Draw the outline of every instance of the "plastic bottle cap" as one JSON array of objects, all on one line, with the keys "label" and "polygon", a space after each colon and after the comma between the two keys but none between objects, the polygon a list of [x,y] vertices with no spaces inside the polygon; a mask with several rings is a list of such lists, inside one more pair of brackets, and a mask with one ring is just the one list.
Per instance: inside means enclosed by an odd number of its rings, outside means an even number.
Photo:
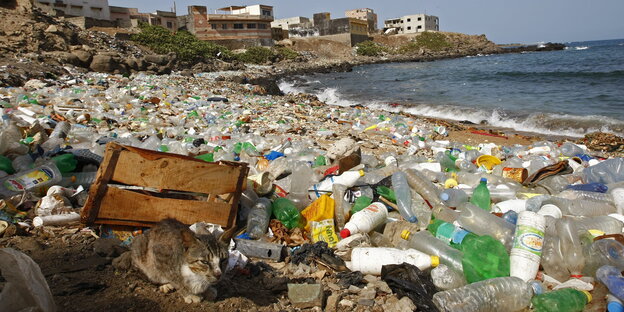
[{"label": "plastic bottle cap", "polygon": [[596,229],[591,229],[587,231],[592,235],[592,236],[597,237],[605,235],[606,233],[600,230]]},{"label": "plastic bottle cap", "polygon": [[621,303],[614,301],[610,302],[609,302],[607,306],[607,311],[610,312],[624,312],[624,307]]},{"label": "plastic bottle cap", "polygon": [[439,257],[437,256],[432,256],[434,255],[430,256],[431,258],[431,264],[433,268],[437,267],[440,263]]},{"label": "plastic bottle cap", "polygon": [[358,171],[360,175],[360,176],[364,176],[365,174],[364,170],[360,170]]},{"label": "plastic bottle cap", "polygon": [[593,298],[591,294],[587,291],[581,291],[586,295],[587,299],[587,303],[590,303],[591,302]]},{"label": "plastic bottle cap", "polygon": [[458,186],[458,182],[454,179],[452,178],[450,178],[446,180],[444,184],[444,187],[448,189],[450,188],[454,188],[454,187]]},{"label": "plastic bottle cap", "polygon": [[411,223],[415,223],[418,222],[417,218],[414,216],[412,216],[408,219],[406,220]]},{"label": "plastic bottle cap", "polygon": [[408,240],[410,235],[411,235],[411,232],[408,230],[403,230],[401,233],[401,238],[405,240]]},{"label": "plastic bottle cap", "polygon": [[481,177],[480,182],[486,182],[487,183],[488,182],[487,178],[482,178]]},{"label": "plastic bottle cap", "polygon": [[440,195],[440,199],[444,201],[445,201],[449,200],[450,196],[448,193],[441,193]]},{"label": "plastic bottle cap", "polygon": [[532,288],[535,295],[539,295],[543,293],[544,292],[543,287],[541,283],[537,281],[532,281],[529,283]]},{"label": "plastic bottle cap", "polygon": [[340,231],[340,235],[342,239],[349,237],[351,234],[350,230],[345,228],[344,229]]}]

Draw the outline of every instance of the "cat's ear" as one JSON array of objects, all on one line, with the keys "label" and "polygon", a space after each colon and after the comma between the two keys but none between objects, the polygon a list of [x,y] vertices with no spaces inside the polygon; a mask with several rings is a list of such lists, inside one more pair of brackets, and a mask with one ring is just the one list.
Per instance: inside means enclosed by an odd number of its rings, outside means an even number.
[{"label": "cat's ear", "polygon": [[187,229],[181,231],[181,234],[183,246],[186,249],[188,249],[196,240],[194,233],[189,230],[185,230]]},{"label": "cat's ear", "polygon": [[236,227],[233,227],[225,231],[220,235],[218,239],[219,243],[226,245],[226,246],[229,245],[230,241],[234,236],[236,232]]}]

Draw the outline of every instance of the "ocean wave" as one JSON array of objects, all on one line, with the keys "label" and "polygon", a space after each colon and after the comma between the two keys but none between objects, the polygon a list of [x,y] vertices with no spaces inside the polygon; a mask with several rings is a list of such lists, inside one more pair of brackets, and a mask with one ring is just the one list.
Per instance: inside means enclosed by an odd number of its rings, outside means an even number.
[{"label": "ocean wave", "polygon": [[459,121],[469,121],[476,124],[484,123],[491,126],[514,129],[520,131],[549,135],[576,137],[582,137],[588,133],[597,131],[613,133],[620,136],[624,136],[624,121],[602,116],[591,115],[583,116],[564,114],[542,113],[534,113],[523,116],[513,116],[501,110],[493,110],[489,111],[463,107],[447,105],[409,104],[398,105],[373,101],[359,102],[352,100],[344,99],[336,88],[331,87],[310,91],[291,82],[281,81],[278,86],[285,93],[299,93],[308,92],[314,94],[322,101],[331,105],[346,106],[359,105],[396,113],[403,112],[419,116]]}]

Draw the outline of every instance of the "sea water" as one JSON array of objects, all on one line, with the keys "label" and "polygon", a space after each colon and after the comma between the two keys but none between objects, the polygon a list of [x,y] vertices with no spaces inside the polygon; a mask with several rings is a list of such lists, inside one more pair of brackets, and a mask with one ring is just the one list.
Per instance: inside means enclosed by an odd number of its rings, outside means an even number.
[{"label": "sea water", "polygon": [[358,66],[351,72],[344,72],[293,77],[284,80],[279,84],[283,92],[308,92],[316,95],[325,103],[337,105],[361,105],[393,111],[403,111],[417,115],[486,124],[494,126],[545,134],[581,137],[588,132],[603,131],[624,135],[624,39],[566,43],[567,48],[560,51],[483,55],[429,62],[390,63]]}]

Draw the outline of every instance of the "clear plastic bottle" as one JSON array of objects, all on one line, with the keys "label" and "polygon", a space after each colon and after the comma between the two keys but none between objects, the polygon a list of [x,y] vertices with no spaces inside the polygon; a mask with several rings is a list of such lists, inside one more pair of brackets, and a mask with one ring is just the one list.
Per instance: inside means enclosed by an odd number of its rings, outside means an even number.
[{"label": "clear plastic bottle", "polygon": [[407,182],[407,178],[404,172],[398,171],[393,174],[391,178],[392,182],[392,186],[395,193],[397,204],[398,210],[402,217],[407,221],[411,223],[415,223],[418,221],[416,216],[412,209],[411,192],[410,188]]},{"label": "clear plastic bottle", "polygon": [[457,222],[465,229],[478,235],[489,235],[502,243],[507,249],[509,251],[512,245],[515,226],[496,216],[484,210],[469,203],[465,203],[459,208],[460,212]]},{"label": "clear plastic bottle", "polygon": [[463,190],[459,189],[446,189],[440,193],[440,198],[446,206],[451,207],[457,207],[463,203],[468,202],[469,196]]},{"label": "clear plastic bottle", "polygon": [[250,211],[247,218],[247,232],[250,238],[254,239],[258,239],[262,237],[266,234],[270,220],[271,215],[272,211],[272,204],[270,200],[266,198],[259,198],[255,204]]},{"label": "clear plastic bottle", "polygon": [[556,226],[559,239],[560,249],[564,261],[560,264],[567,269],[571,277],[577,278],[582,276],[583,267],[585,263],[585,259],[580,241],[578,228],[576,224],[573,220],[565,219],[558,219]]},{"label": "clear plastic bottle", "polygon": [[291,179],[291,184],[288,197],[295,205],[300,211],[307,207],[311,201],[308,195],[309,194],[308,189],[312,185],[312,181],[313,171],[307,163],[303,162],[296,162],[293,166],[292,178]]},{"label": "clear plastic bottle", "polygon": [[422,196],[412,189],[410,192],[411,195],[412,209],[418,221],[418,225],[421,230],[424,230],[429,224],[432,218],[432,210]]},{"label": "clear plastic bottle", "polygon": [[21,155],[12,160],[12,165],[13,167],[16,172],[20,172],[25,171],[31,169],[34,162],[34,160],[31,154],[27,153],[28,154]]},{"label": "clear plastic bottle", "polygon": [[432,206],[437,206],[439,205],[444,206],[444,203],[440,200],[437,188],[429,181],[424,178],[417,170],[409,169],[405,171],[407,178],[408,183],[411,188],[418,193]]},{"label": "clear plastic bottle", "polygon": [[391,164],[384,167],[366,173],[362,180],[365,184],[373,185],[378,183],[382,180],[400,170],[399,169],[396,165],[397,164]]},{"label": "clear plastic bottle", "polygon": [[559,148],[562,155],[568,157],[572,157],[576,155],[583,154],[586,152],[580,147],[575,144],[568,142],[566,142]]},{"label": "clear plastic bottle", "polygon": [[593,217],[578,219],[574,220],[577,222],[579,229],[587,231],[588,230],[599,230],[607,234],[621,234],[624,226],[624,223],[610,216],[596,216],[598,217]]},{"label": "clear plastic bottle", "polygon": [[589,183],[596,182],[606,184],[619,182],[624,180],[624,158],[620,157],[606,160],[598,164],[589,167],[584,169],[582,173],[584,177],[583,179],[585,183]]},{"label": "clear plastic bottle", "polygon": [[437,205],[439,206],[434,206],[432,210],[431,211],[433,216],[437,219],[442,220],[446,222],[452,223],[456,221],[457,220],[459,216],[459,212],[455,210],[449,208],[443,205]]},{"label": "clear plastic bottle", "polygon": [[583,216],[602,216],[617,212],[616,211],[616,208],[612,205],[602,202],[598,202],[587,200],[579,199],[573,200],[557,197],[551,197],[543,203],[548,203],[553,204],[560,208],[564,215]]},{"label": "clear plastic bottle", "polygon": [[45,187],[54,185],[61,181],[62,177],[61,173],[53,162],[48,162],[30,170],[18,173],[14,175],[8,176],[0,180],[0,196],[8,197],[10,196],[19,194],[25,191],[31,191]]},{"label": "clear plastic bottle", "polygon": [[338,231],[343,230],[346,220],[346,215],[351,208],[348,202],[344,199],[345,193],[347,189],[347,186],[338,183],[334,183],[332,187],[333,196],[335,205],[334,212],[334,218]]},{"label": "clear plastic bottle", "polygon": [[94,182],[98,172],[93,171],[91,172],[76,172],[69,175],[63,177],[59,184],[59,185],[67,187],[75,187],[82,186],[88,189]]},{"label": "clear plastic bottle", "polygon": [[406,230],[401,233],[401,237],[406,241],[408,247],[418,250],[430,255],[435,255],[439,257],[441,263],[446,265],[454,271],[463,274],[463,267],[462,262],[464,253],[448,245],[433,236],[427,231],[423,231],[412,233]]},{"label": "clear plastic bottle", "polygon": [[570,274],[566,268],[562,264],[564,260],[563,257],[560,246],[559,238],[555,235],[546,235],[544,241],[544,246],[542,250],[542,255],[540,263],[546,273],[547,274],[552,277],[559,281],[564,281],[568,279]]},{"label": "clear plastic bottle", "polygon": [[517,311],[528,307],[534,294],[533,288],[527,283],[516,277],[499,277],[478,282],[454,289],[435,293],[432,300],[441,311],[491,312],[506,311]]},{"label": "clear plastic bottle", "polygon": [[435,268],[431,270],[431,276],[433,283],[438,289],[442,290],[446,290],[455,289],[466,285],[465,279],[463,275],[451,269],[444,264],[440,264]]},{"label": "clear plastic bottle", "polygon": [[591,276],[595,276],[595,273],[598,268],[604,265],[609,265],[614,266],[621,270],[624,270],[624,245],[617,241],[612,239],[599,239],[601,240],[594,241],[589,248],[586,254],[586,263],[583,272],[586,275]]}]

